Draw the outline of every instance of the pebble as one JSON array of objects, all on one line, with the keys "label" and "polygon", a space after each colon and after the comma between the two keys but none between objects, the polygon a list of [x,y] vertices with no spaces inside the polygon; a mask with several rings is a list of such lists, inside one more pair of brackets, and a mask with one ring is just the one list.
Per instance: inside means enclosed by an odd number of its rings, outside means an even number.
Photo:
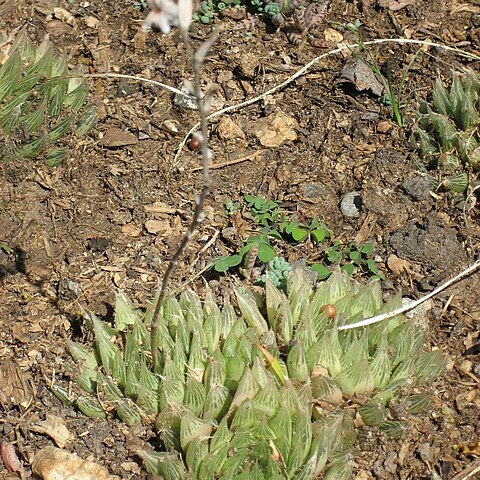
[{"label": "pebble", "polygon": [[82,459],[71,453],[65,450],[53,447],[45,447],[36,454],[33,460],[32,467],[32,472],[44,480],[56,480],[60,479],[79,480],[119,480],[119,477],[110,475],[108,471],[103,467],[93,462]]},{"label": "pebble", "polygon": [[360,216],[361,209],[363,201],[361,196],[358,191],[353,191],[346,194],[342,199],[340,203],[340,209],[342,214],[347,218],[356,218]]}]

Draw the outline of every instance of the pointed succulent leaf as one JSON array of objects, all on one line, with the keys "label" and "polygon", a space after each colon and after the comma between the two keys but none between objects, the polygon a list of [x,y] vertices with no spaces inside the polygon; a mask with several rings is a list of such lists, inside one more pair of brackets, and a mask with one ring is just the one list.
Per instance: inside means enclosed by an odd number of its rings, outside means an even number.
[{"label": "pointed succulent leaf", "polygon": [[339,385],[345,395],[351,398],[354,394],[367,393],[371,393],[374,388],[374,379],[369,367],[368,361],[364,359],[355,364],[352,365],[334,378],[335,382]]},{"label": "pointed succulent leaf", "polygon": [[278,289],[273,283],[271,279],[267,275],[266,284],[266,303],[267,319],[270,327],[273,331],[277,331],[277,325],[279,314],[279,308],[281,304],[282,300],[281,292]]},{"label": "pointed succulent leaf", "polygon": [[380,430],[386,435],[391,438],[401,438],[405,436],[408,431],[408,423],[405,421],[397,421],[387,420],[379,426]]},{"label": "pointed succulent leaf", "polygon": [[97,374],[97,396],[103,400],[112,401],[117,401],[123,398],[123,395],[121,391],[112,379],[108,377],[99,371]]},{"label": "pointed succulent leaf", "polygon": [[223,385],[215,385],[211,387],[206,396],[202,418],[207,421],[211,419],[218,420],[222,418],[228,410],[232,400],[229,390]]},{"label": "pointed succulent leaf", "polygon": [[127,399],[123,399],[117,404],[116,413],[119,418],[128,426],[133,426],[141,423],[141,417],[137,407],[132,401]]},{"label": "pointed succulent leaf", "polygon": [[387,418],[387,412],[385,406],[381,402],[377,401],[371,401],[359,407],[359,413],[364,423],[369,426],[378,426],[382,424]]},{"label": "pointed succulent leaf", "polygon": [[79,410],[87,416],[91,418],[98,418],[105,419],[107,415],[105,411],[99,402],[94,398],[90,396],[82,396],[77,398],[76,403]]},{"label": "pointed succulent leaf", "polygon": [[335,328],[323,335],[318,342],[322,346],[318,348],[319,357],[317,366],[321,365],[328,369],[330,376],[335,377],[341,372],[341,368],[340,359],[342,355],[342,348],[340,344],[338,330]]},{"label": "pointed succulent leaf", "polygon": [[325,375],[316,375],[311,380],[311,388],[313,399],[323,401],[333,404],[338,404],[342,403],[343,399],[342,391],[335,381],[329,377]]},{"label": "pointed succulent leaf", "polygon": [[198,473],[201,462],[206,458],[209,452],[208,443],[207,439],[193,439],[190,443],[187,449],[185,459],[189,472],[194,473],[192,474],[198,479]]},{"label": "pointed succulent leaf", "polygon": [[178,454],[171,452],[159,452],[148,450],[139,450],[135,452],[142,458],[145,465],[147,472],[154,475],[164,475],[165,471],[165,462],[169,459],[178,459]]},{"label": "pointed succulent leaf", "polygon": [[446,366],[446,360],[441,351],[436,350],[436,351],[425,352],[420,355],[415,366],[417,381],[419,385],[424,385],[431,382],[443,372]]},{"label": "pointed succulent leaf", "polygon": [[115,327],[120,331],[126,331],[130,325],[131,326],[140,321],[140,317],[138,312],[135,308],[133,304],[124,292],[120,291],[116,296],[115,303]]},{"label": "pointed succulent leaf", "polygon": [[388,352],[388,344],[386,336],[382,336],[370,363],[370,367],[374,380],[374,385],[376,389],[381,389],[387,385],[389,381],[392,369],[390,358]]},{"label": "pointed succulent leaf", "polygon": [[240,310],[248,325],[252,328],[254,328],[260,336],[268,330],[268,326],[265,320],[258,310],[258,307],[255,302],[250,296],[236,292],[237,299]]},{"label": "pointed succulent leaf", "polygon": [[207,439],[211,435],[212,427],[211,423],[203,421],[198,418],[191,412],[187,411],[181,420],[180,434],[180,438],[182,449],[186,450],[190,442],[194,439]]},{"label": "pointed succulent leaf", "polygon": [[426,393],[421,393],[417,394],[411,395],[405,398],[405,401],[407,405],[408,411],[411,415],[415,415],[423,413],[430,408],[432,402],[432,398],[430,394]]},{"label": "pointed succulent leaf", "polygon": [[287,359],[287,366],[288,370],[289,378],[303,382],[307,381],[309,377],[309,372],[305,352],[302,343],[297,341],[291,348],[288,354]]}]

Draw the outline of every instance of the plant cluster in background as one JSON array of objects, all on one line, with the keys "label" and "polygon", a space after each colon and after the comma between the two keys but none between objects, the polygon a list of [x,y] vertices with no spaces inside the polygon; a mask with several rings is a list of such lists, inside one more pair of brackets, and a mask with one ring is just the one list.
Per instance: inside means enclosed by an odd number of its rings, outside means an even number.
[{"label": "plant cluster in background", "polygon": [[[144,447],[137,451],[149,472],[169,480],[188,478],[205,479],[284,479],[313,480],[325,471],[325,479],[351,479],[358,425],[374,426],[391,436],[402,436],[409,428],[408,418],[429,408],[430,398],[423,388],[444,370],[445,360],[440,351],[423,351],[426,329],[424,318],[406,322],[401,316],[360,329],[341,331],[338,327],[378,313],[391,311],[400,305],[402,298],[396,297],[384,305],[379,281],[361,287],[339,270],[314,291],[306,279],[294,273],[288,276],[287,294],[267,282],[262,316],[256,298],[248,293],[236,293],[240,317],[230,304],[219,309],[211,292],[207,292],[204,305],[193,291],[183,292],[179,299],[168,297],[162,305],[158,341],[160,363],[157,371],[152,371],[149,327],[153,308],[142,315],[121,292],[116,298],[114,327],[90,314],[85,314],[87,327],[94,333],[95,345],[93,349],[69,340],[69,348],[76,363],[70,374],[82,391],[71,394],[58,384],[52,384],[52,391],[65,403],[73,403],[90,418],[104,418],[114,413],[129,426],[142,423],[155,426],[157,451]],[[394,417],[389,410],[400,403],[403,413]]]},{"label": "plant cluster in background", "polygon": [[67,151],[55,145],[65,136],[72,133],[78,138],[87,134],[96,122],[96,107],[87,103],[88,88],[84,80],[76,78],[65,78],[69,73],[66,57],[54,53],[47,37],[36,49],[25,33],[19,33],[8,53],[8,58],[0,68],[0,133],[3,137],[0,146],[0,159],[6,160],[20,157],[32,159],[44,154],[46,165],[55,166],[61,163],[67,156]]},{"label": "plant cluster in background", "polygon": [[[331,269],[338,266],[350,275],[361,272],[371,277],[378,277],[383,278],[383,274],[379,271],[374,259],[374,246],[370,243],[359,246],[355,244],[345,244],[333,239],[332,232],[315,217],[308,225],[298,222],[282,211],[278,202],[253,195],[245,195],[244,199],[249,215],[257,232],[249,237],[239,252],[228,256],[220,256],[213,265],[215,271],[222,273],[236,267],[240,267],[240,272],[248,277],[256,261],[266,266],[266,273],[276,286],[285,285],[284,273],[290,271],[291,267],[285,259],[278,256],[272,242],[295,244],[309,242],[320,250],[313,255],[319,260],[310,263],[310,268],[316,272],[319,279],[326,279],[331,273]],[[231,215],[241,210],[242,206],[240,202],[230,202],[225,203],[226,212]],[[259,283],[264,284],[265,276],[261,276]]]},{"label": "plant cluster in background", "polygon": [[413,132],[413,140],[424,160],[424,165],[428,171],[437,170],[443,178],[440,185],[451,191],[462,193],[467,190],[469,181],[465,168],[478,172],[480,168],[480,135],[478,128],[480,121],[480,79],[473,71],[464,75],[454,74],[449,92],[441,80],[437,78],[430,102],[424,102],[420,107],[418,122]]}]

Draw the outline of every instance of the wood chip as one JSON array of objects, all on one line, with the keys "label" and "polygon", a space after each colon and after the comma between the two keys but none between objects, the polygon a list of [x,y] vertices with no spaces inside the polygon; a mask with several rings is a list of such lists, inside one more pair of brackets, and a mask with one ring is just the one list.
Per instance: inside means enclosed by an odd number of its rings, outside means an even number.
[{"label": "wood chip", "polygon": [[100,145],[110,148],[120,147],[124,146],[133,145],[139,142],[136,136],[128,132],[124,132],[124,131],[118,128],[112,127],[107,130],[100,141]]}]

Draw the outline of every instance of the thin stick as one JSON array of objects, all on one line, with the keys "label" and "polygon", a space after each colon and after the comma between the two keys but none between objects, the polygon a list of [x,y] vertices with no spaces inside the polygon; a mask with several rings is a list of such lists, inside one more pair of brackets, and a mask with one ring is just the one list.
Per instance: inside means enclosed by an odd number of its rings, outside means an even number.
[{"label": "thin stick", "polygon": [[[201,79],[200,70],[203,59],[193,52],[193,51],[187,31],[180,29],[183,41],[185,45],[188,57],[192,60],[194,73],[194,94],[197,104],[201,121],[201,144],[203,179],[203,186],[200,195],[197,199],[193,217],[188,229],[169,263],[162,280],[158,297],[152,317],[152,321],[150,334],[151,340],[152,364],[152,369],[155,372],[159,364],[159,352],[157,346],[157,336],[161,306],[164,300],[169,280],[181,256],[185,250],[195,230],[203,220],[205,216],[203,209],[206,199],[210,190],[210,174],[209,169],[210,157],[210,153],[207,142],[208,134],[208,122],[206,106],[202,96],[201,87]],[[215,30],[211,38],[200,47],[206,48],[206,44],[212,44],[218,35],[218,30]]]},{"label": "thin stick", "polygon": [[170,91],[173,93],[184,96],[189,98],[193,98],[192,96],[176,88],[155,80],[150,79],[142,77],[132,75],[112,73],[107,73],[85,74],[77,73],[79,74],[72,74],[66,75],[59,77],[53,77],[49,80],[57,80],[60,78],[122,78],[134,80],[155,85]]},{"label": "thin stick", "polygon": [[338,327],[338,330],[346,330],[370,325],[396,316],[402,314],[415,308],[447,288],[451,285],[473,273],[480,268],[480,259],[472,265],[428,294],[406,306],[397,309],[390,312],[359,321],[355,323]]},{"label": "thin stick", "polygon": [[[238,104],[230,106],[212,113],[207,118],[210,120],[223,114],[237,110],[255,103],[280,90],[291,83],[310,69],[314,65],[321,60],[325,58],[360,46],[357,42],[353,44],[342,46],[318,56],[313,59],[284,81],[271,89],[256,97]],[[480,57],[474,54],[463,51],[457,48],[448,46],[433,42],[409,39],[379,39],[371,41],[361,42],[363,46],[388,43],[401,44],[411,44],[439,48],[456,53],[460,56],[474,60],[480,60]],[[183,147],[192,133],[198,129],[200,122],[197,122],[189,131],[179,145],[172,165],[176,167]]]},{"label": "thin stick", "polygon": [[[219,163],[218,164],[214,164],[210,166],[210,170],[224,168],[222,167],[234,165],[245,161],[249,161],[252,160],[262,153],[262,150],[258,150],[252,154],[236,159],[234,159]],[[189,170],[192,172],[195,172],[200,171],[204,168],[202,167],[195,167]]]}]

